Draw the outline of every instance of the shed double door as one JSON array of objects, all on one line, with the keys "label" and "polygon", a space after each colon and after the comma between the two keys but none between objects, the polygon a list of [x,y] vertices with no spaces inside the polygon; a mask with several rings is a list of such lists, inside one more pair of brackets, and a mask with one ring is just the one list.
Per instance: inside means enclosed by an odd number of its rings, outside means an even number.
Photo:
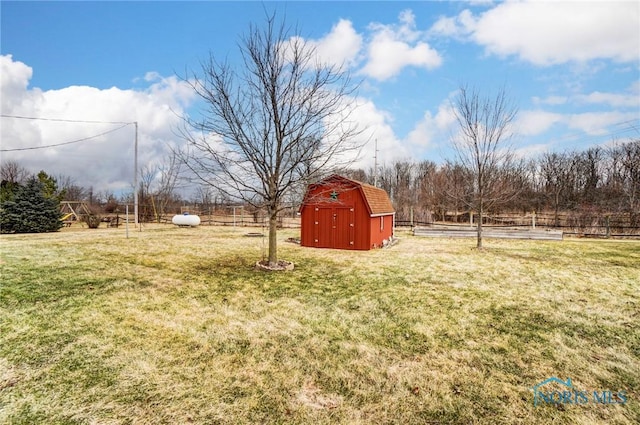
[{"label": "shed double door", "polygon": [[315,210],[315,230],[314,228],[316,248],[354,249],[354,207],[317,207]]}]

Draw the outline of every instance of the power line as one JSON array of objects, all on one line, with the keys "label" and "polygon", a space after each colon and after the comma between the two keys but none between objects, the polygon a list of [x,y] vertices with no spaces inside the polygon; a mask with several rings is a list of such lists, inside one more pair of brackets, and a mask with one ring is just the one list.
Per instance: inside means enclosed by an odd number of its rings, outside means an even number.
[{"label": "power line", "polygon": [[[76,123],[118,124],[122,124],[120,127],[104,132],[100,134],[72,141],[36,147],[9,149],[0,149],[0,152],[20,151],[41,149],[65,145],[76,143],[96,138],[116,131],[134,123],[135,127],[134,162],[134,187],[137,188],[138,168],[138,122],[105,121],[78,120],[40,117],[28,117],[24,116],[0,114],[0,117],[7,118],[46,121],[52,121]],[[135,225],[138,226],[138,191],[134,189],[134,209]]]},{"label": "power line", "polygon": [[80,142],[93,139],[116,131],[127,126],[132,123],[121,123],[121,126],[96,135],[76,140],[54,144],[42,146],[21,148],[9,149],[0,149],[0,152],[5,152],[20,151],[42,149],[66,145]]},{"label": "power line", "polygon": [[133,122],[111,121],[84,120],[62,119],[54,118],[36,117],[32,117],[12,115],[1,114],[0,117],[5,118],[23,119],[28,120],[51,121],[62,122],[79,123],[102,124],[127,124],[125,125],[133,124]]},{"label": "power line", "polygon": [[630,132],[640,133],[639,127],[633,124],[640,123],[640,121],[633,119],[607,125],[606,127],[613,127],[608,132],[601,134],[597,134],[585,135],[586,131],[569,133],[566,133],[550,139],[547,144],[560,143],[567,141],[591,142],[595,142],[605,138],[615,138],[616,136],[620,136]]}]

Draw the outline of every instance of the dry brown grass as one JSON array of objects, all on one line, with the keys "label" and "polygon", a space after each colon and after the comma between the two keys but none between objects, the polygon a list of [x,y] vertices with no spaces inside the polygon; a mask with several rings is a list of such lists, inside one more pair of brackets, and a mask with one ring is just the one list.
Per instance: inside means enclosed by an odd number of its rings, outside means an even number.
[{"label": "dry brown grass", "polygon": [[[1,236],[0,293],[0,423],[174,424],[249,423],[486,423],[633,424],[640,418],[640,264],[640,242],[567,240],[563,242],[487,241],[487,251],[473,250],[473,241],[417,238],[402,233],[400,243],[390,249],[362,252],[308,249],[284,242],[295,230],[281,232],[280,257],[296,262],[296,270],[284,273],[255,272],[251,267],[263,254],[263,239],[242,236],[249,230],[202,226],[194,229],[148,226],[125,239],[123,229],[69,230],[53,234]],[[626,390],[629,399],[625,405],[533,405],[532,386],[552,376],[571,377],[576,388],[587,390]]]}]

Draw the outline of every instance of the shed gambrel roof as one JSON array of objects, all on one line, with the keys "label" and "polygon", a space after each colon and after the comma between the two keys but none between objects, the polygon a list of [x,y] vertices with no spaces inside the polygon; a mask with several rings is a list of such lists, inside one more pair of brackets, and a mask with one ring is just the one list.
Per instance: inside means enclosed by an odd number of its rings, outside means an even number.
[{"label": "shed gambrel roof", "polygon": [[359,184],[365,200],[368,206],[371,215],[390,214],[396,212],[386,191],[371,185],[370,185],[353,180],[352,181]]},{"label": "shed gambrel roof", "polygon": [[302,206],[308,203],[309,199],[308,198],[310,192],[315,188],[319,186],[329,185],[332,181],[340,181],[352,185],[360,191],[371,216],[394,214],[396,212],[386,191],[380,188],[335,174],[333,174],[317,182],[310,185],[304,198]]}]

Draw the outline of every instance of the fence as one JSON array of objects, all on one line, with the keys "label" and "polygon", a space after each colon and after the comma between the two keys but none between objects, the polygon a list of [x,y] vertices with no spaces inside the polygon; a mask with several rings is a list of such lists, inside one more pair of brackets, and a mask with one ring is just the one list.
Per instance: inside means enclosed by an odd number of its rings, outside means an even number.
[{"label": "fence", "polygon": [[[617,238],[640,238],[640,225],[636,224],[637,219],[627,214],[609,214],[561,213],[537,213],[535,214],[523,214],[519,215],[513,214],[487,215],[483,220],[483,228],[488,229],[510,228],[515,229],[519,228],[560,230],[566,235],[571,235],[580,237]],[[459,228],[466,224],[447,222],[431,222],[403,220],[396,220],[396,227],[431,227],[435,226],[442,227]],[[466,226],[475,227],[474,216],[470,213]]]},{"label": "fence", "polygon": [[[640,226],[632,226],[628,216],[620,215],[584,215],[564,213],[558,215],[557,219],[553,213],[517,215],[513,214],[491,215],[484,217],[483,224],[484,229],[518,229],[561,230],[564,234],[582,237],[621,237],[640,238]],[[244,214],[199,214],[201,221],[201,225],[233,226],[242,227],[268,227],[268,220],[263,215]],[[459,228],[463,226],[475,227],[473,215],[469,215],[470,219],[467,223],[462,223],[408,220],[396,220],[395,227],[422,227]],[[301,228],[300,217],[292,217],[287,215],[278,217],[278,226],[282,228]],[[173,215],[165,215],[161,217],[160,222],[170,224]]]},{"label": "fence", "polygon": [[[548,240],[563,240],[563,232],[558,230],[533,229],[529,228],[525,229],[519,229],[499,227],[491,227],[483,229],[483,236],[487,238],[510,239]],[[415,227],[412,233],[416,236],[443,237],[475,237],[477,234],[475,229],[467,226],[458,226],[454,227],[448,226],[436,226],[432,227]]]},{"label": "fence", "polygon": [[[214,225],[219,226],[248,227],[264,227],[268,226],[268,218],[261,216],[255,216],[250,214],[236,215],[214,214],[198,214],[201,221],[201,225],[210,226]],[[282,228],[300,228],[301,226],[299,217],[290,217],[278,216],[278,226]],[[173,215],[164,215],[160,217],[160,223],[172,223]]]}]

